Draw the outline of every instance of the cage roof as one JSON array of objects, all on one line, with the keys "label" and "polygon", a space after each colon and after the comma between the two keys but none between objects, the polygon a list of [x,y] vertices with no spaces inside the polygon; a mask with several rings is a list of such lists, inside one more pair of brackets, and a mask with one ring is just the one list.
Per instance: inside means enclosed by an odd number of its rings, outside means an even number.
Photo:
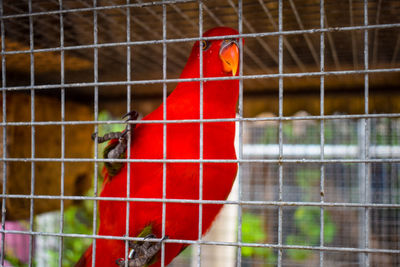
[{"label": "cage roof", "polygon": [[[204,30],[217,26],[242,27],[245,44],[243,54],[244,94],[249,96],[274,95],[278,93],[279,75],[279,46],[281,37],[283,82],[285,93],[319,94],[321,71],[325,74],[324,86],[327,92],[363,94],[365,86],[365,73],[369,74],[369,88],[392,93],[400,83],[400,76],[396,70],[400,65],[400,2],[396,0],[386,1],[369,1],[366,10],[363,1],[324,1],[323,8],[317,0],[282,0],[282,21],[279,20],[279,2],[266,0],[243,1],[241,8],[235,0],[205,1],[200,5],[198,1],[180,0],[160,2],[144,1],[97,1],[95,7],[92,1],[80,1],[64,0],[61,8],[58,1],[34,1],[30,7],[27,1],[4,1],[3,17],[7,75],[7,85],[28,85],[30,80],[31,62],[30,51],[34,52],[34,62],[35,84],[60,84],[62,72],[66,83],[89,83],[74,91],[80,97],[92,94],[95,69],[98,70],[98,81],[108,83],[99,90],[101,95],[116,99],[126,97],[127,63],[130,56],[130,80],[135,81],[163,79],[163,24],[165,22],[167,79],[179,78],[195,38],[199,38],[199,23]],[[139,98],[149,98],[162,94],[162,83],[133,84],[134,95]],[[61,71],[61,51],[63,51],[64,71]],[[168,83],[168,90],[172,90],[175,83]],[[254,79],[250,75],[261,75]]]}]

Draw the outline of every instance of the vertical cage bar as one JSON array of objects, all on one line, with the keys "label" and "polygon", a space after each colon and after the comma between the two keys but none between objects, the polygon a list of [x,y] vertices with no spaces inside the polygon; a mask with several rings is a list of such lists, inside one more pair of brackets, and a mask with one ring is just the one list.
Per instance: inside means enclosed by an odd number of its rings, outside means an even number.
[{"label": "vertical cage bar", "polygon": [[[279,129],[279,159],[281,160],[283,157],[283,124],[281,119],[283,116],[283,79],[281,75],[279,78]],[[282,34],[283,26],[283,4],[282,0],[279,0],[278,8],[279,10],[278,21],[279,34],[280,32],[279,39],[279,74],[283,74],[283,38]],[[283,215],[283,210],[282,206],[279,206],[278,211],[278,244],[279,246],[283,244],[283,240],[282,233],[283,223],[282,219]],[[281,162],[279,164],[279,201],[283,201],[283,166]],[[281,247],[278,251],[278,266],[282,266],[282,254],[283,252]]]},{"label": "vertical cage bar", "polygon": [[[64,28],[63,13],[61,13],[63,8],[63,4],[62,0],[59,0],[60,20],[60,49],[61,47],[60,56],[60,64],[61,64],[60,68],[61,98],[61,121],[64,122],[65,120],[65,89],[63,86],[65,82],[65,73],[64,50]],[[60,176],[61,182],[61,190],[60,195],[64,196],[65,191],[64,190],[65,168],[65,162],[63,161],[65,157],[65,125],[61,124],[61,129],[61,178]],[[60,204],[60,220],[59,231],[62,235],[64,228],[64,201],[65,200],[61,199]],[[59,240],[59,261],[58,265],[61,267],[63,259],[63,244],[64,238],[61,236]]]},{"label": "vertical cage bar", "polygon": [[[365,161],[365,119],[359,119],[357,124],[358,144],[358,150],[360,154],[360,159]],[[365,182],[365,167],[366,167],[365,163],[358,163],[358,180],[359,202],[363,204],[366,202],[365,189],[366,187]],[[365,248],[365,208],[360,207],[358,210],[358,223],[359,227],[358,232],[358,248]],[[366,258],[366,253],[359,253],[358,256],[360,266],[365,266]]]},{"label": "vertical cage bar", "polygon": [[[370,201],[369,197],[370,185],[370,164],[366,162],[364,164],[363,162],[364,168],[365,181],[364,186],[364,193],[365,197],[364,200],[364,204],[368,204]],[[365,133],[364,136],[364,150],[365,152],[364,156],[365,161],[369,159],[369,125],[370,119],[366,118],[363,123],[364,124],[363,129]],[[368,73],[364,73],[364,113],[369,115],[369,77]],[[364,212],[364,228],[365,232],[364,236],[365,240],[364,247],[369,249],[369,217],[370,209],[367,207],[365,207]],[[369,50],[368,29],[364,29],[364,64],[365,70],[369,70]],[[364,0],[364,25],[368,27],[368,0]],[[369,267],[370,263],[370,258],[367,252],[365,255],[365,265],[363,266]]]},{"label": "vertical cage bar", "polygon": [[[30,86],[33,87],[35,84],[34,53],[33,54],[34,47],[34,40],[33,21],[33,17],[29,15],[29,25],[30,59]],[[31,190],[30,209],[29,230],[33,232],[34,216],[34,200],[33,196],[35,195],[35,163],[33,160],[31,163]],[[31,122],[35,122],[35,89],[31,88],[30,93],[31,91],[31,99],[30,97],[31,105],[30,107],[31,111]],[[31,124],[31,158],[35,158],[35,126]],[[29,266],[33,266],[33,247],[34,239],[32,234],[29,239]],[[32,0],[28,0],[28,11],[30,15],[32,12]]]},{"label": "vertical cage bar", "polygon": [[[5,30],[3,16],[3,0],[0,0],[0,6],[1,40],[1,53],[2,55],[1,60],[2,74],[1,72],[2,78],[2,122],[6,123],[7,119],[6,106],[6,57],[4,53],[5,49]],[[5,232],[6,212],[6,198],[4,197],[2,198],[1,225],[2,232],[1,235],[1,254],[0,252],[1,261],[0,262],[1,266],[4,266],[5,254],[5,235],[4,230]],[[7,182],[7,164],[5,160],[2,163],[3,170],[2,171],[3,178],[2,176],[2,194],[5,195],[7,191],[6,192]],[[7,135],[6,126],[2,126],[2,145],[3,143],[2,149],[3,157],[7,159]]]},{"label": "vertical cage bar", "polygon": [[[243,41],[240,37],[239,46],[239,82],[239,98],[238,105],[239,121],[238,126],[239,133],[238,147],[239,145],[238,158],[239,160],[243,159],[243,97],[243,78],[242,80],[243,72]],[[242,200],[242,172],[243,164],[239,162],[238,165],[237,180],[238,178],[238,200],[240,204]],[[237,240],[238,244],[241,244],[242,240],[242,206],[239,204],[238,207],[238,219]],[[241,35],[243,31],[243,5],[242,0],[238,0],[238,31]],[[241,266],[242,255],[241,251],[241,247],[240,245],[237,248],[237,267]]]},{"label": "vertical cage bar", "polygon": [[[165,235],[166,211],[166,201],[165,203],[166,195],[166,187],[167,165],[165,161],[167,158],[167,125],[164,121],[163,126],[163,157],[164,163],[163,161],[162,192],[162,197],[163,201],[162,206],[162,237],[166,236]],[[167,34],[167,17],[166,6],[167,5],[163,4],[162,24],[163,38],[162,49],[163,47],[163,59],[162,63],[163,75],[163,80],[167,79],[167,46],[166,42]],[[163,81],[163,120],[166,121],[167,119],[167,84]],[[166,243],[162,242],[161,247],[161,266],[164,267],[165,265],[165,244]]]},{"label": "vertical cage bar", "polygon": [[[320,37],[320,72],[323,73],[325,69],[325,59],[324,55],[325,51],[325,37],[324,32],[321,32]],[[320,124],[320,159],[324,161],[325,129],[325,121],[321,119]],[[325,186],[325,167],[323,163],[320,166],[320,202],[324,204]],[[325,76],[321,74],[320,79],[320,115],[324,117],[324,110]],[[324,220],[324,209],[321,205],[320,212],[320,246],[323,247],[324,245],[324,233],[325,229]],[[320,27],[322,30],[325,26],[324,23],[325,19],[324,0],[320,0]],[[324,266],[324,252],[322,249],[320,252],[320,267]]]},{"label": "vertical cage bar", "polygon": [[[93,42],[95,46],[98,42],[98,34],[97,15],[97,11],[95,8],[93,11]],[[94,79],[94,83],[98,84],[98,48],[96,47],[94,49],[94,64],[93,68]],[[94,197],[98,197],[98,163],[99,162],[95,161],[94,166],[94,189],[93,191]],[[98,122],[98,85],[94,85],[94,120]],[[97,201],[94,201],[93,210],[93,234],[95,235],[97,231]],[[96,239],[93,239],[92,252],[92,267],[95,267],[96,263]],[[95,138],[94,150],[94,158],[98,160],[98,140],[99,139]],[[96,8],[97,6],[97,0],[93,0],[93,7]],[[98,133],[98,127],[96,124],[94,127],[94,132]]]},{"label": "vertical cage bar", "polygon": [[[200,80],[199,84],[200,88],[199,115],[199,119],[202,120],[203,118],[203,79],[202,81],[203,75],[203,55],[201,47],[203,35],[203,4],[202,0],[199,0],[199,4],[198,6],[199,12],[198,17],[199,15],[199,45],[200,43],[199,50],[199,76]],[[199,200],[203,200],[203,164],[201,161],[199,164]],[[202,237],[202,225],[203,205],[199,202],[199,207],[198,230],[198,241],[201,241]],[[202,160],[203,158],[203,122],[200,122],[199,125],[200,136],[199,145],[199,159]],[[200,244],[198,244],[198,249],[197,253],[198,259],[197,266],[200,267],[201,265],[201,252],[202,248]]]},{"label": "vertical cage bar", "polygon": [[[131,80],[131,48],[128,44],[126,47],[126,79],[128,83],[127,86],[127,95],[126,99],[127,103],[126,109],[128,114],[131,110],[131,86],[129,83]],[[131,40],[131,26],[130,9],[128,6],[126,9],[126,41],[129,43]],[[131,135],[132,131],[131,131],[134,126],[128,123],[127,126],[126,131],[128,131],[127,150],[126,155],[127,159],[130,159],[131,151]],[[125,235],[129,238],[130,227],[129,222],[130,224],[130,203],[128,200],[126,203],[126,224]],[[126,161],[127,166],[126,173],[127,171],[126,180],[127,186],[126,190],[127,198],[130,198],[130,173],[131,163]],[[129,249],[129,241],[125,239],[125,253],[124,258],[128,259]],[[128,267],[128,260],[125,260],[125,267]],[[130,0],[126,0],[126,4],[128,5],[130,4]]]}]

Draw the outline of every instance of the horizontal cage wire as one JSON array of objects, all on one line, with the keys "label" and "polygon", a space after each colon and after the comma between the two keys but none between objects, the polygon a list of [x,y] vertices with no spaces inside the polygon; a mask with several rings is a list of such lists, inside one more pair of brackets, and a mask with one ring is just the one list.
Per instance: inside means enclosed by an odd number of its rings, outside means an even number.
[{"label": "horizontal cage wire", "polygon": [[[1,66],[1,142],[0,159],[2,212],[0,266],[109,266],[109,257],[116,266],[304,266],[400,266],[400,50],[400,2],[395,0],[354,0],[344,1],[322,0],[224,0],[220,1],[184,0],[92,0],[4,1],[0,2]],[[224,66],[224,43],[237,47],[238,69]],[[182,99],[178,106],[169,99],[177,95],[178,88],[196,88],[196,97]],[[219,110],[231,103],[230,96],[238,89],[235,115],[229,116]],[[217,193],[227,188],[229,166],[234,166],[236,175],[228,197]],[[125,147],[118,157],[108,159],[107,145],[122,146],[125,141]],[[216,27],[228,27],[236,30],[210,36],[205,32]],[[140,129],[153,129],[154,138],[146,144]],[[184,180],[186,173],[177,171],[183,166],[192,172],[193,184]],[[184,75],[194,61],[197,74]],[[158,168],[157,178],[145,176]],[[138,229],[138,224],[145,220],[150,226]],[[110,143],[101,141],[107,134],[112,135]],[[119,192],[106,191],[119,183]],[[217,61],[212,62],[209,55],[218,52]],[[154,154],[142,152],[143,147],[155,150]],[[228,85],[232,87],[225,97],[223,89]],[[234,144],[236,153],[225,152]],[[134,110],[140,114],[138,119],[132,115]],[[190,51],[197,42],[197,50]]]}]

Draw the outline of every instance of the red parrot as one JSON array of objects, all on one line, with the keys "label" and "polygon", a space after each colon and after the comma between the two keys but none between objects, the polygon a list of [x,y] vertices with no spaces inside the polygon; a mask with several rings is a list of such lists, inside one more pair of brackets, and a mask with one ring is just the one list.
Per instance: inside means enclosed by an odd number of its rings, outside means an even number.
[{"label": "red parrot", "polygon": [[[237,75],[239,64],[239,47],[237,39],[202,40],[195,43],[180,78],[199,78],[199,53],[203,53],[203,77],[225,77]],[[235,118],[239,89],[239,80],[229,80],[203,81],[203,119]],[[169,123],[166,127],[166,159],[200,159],[200,123]],[[199,200],[199,163],[186,162],[176,163],[167,162],[166,167],[166,199],[182,199]],[[221,159],[236,160],[236,155],[234,146],[235,126],[234,121],[224,122],[203,122],[203,159]],[[166,203],[165,235],[171,239],[198,240],[199,205],[195,203]],[[132,162],[130,166],[130,197],[141,198],[162,198],[163,188],[163,164],[156,162]],[[200,119],[200,82],[180,82],[166,100],[166,119],[171,120]],[[129,237],[153,237],[162,238],[162,202],[130,202]],[[132,126],[130,154],[132,159],[163,159],[163,123],[139,123]],[[203,200],[225,200],[230,192],[237,172],[237,163],[203,163]],[[100,222],[98,234],[102,235],[122,237],[126,235],[126,201],[99,201],[99,210]],[[108,266],[123,265],[125,254],[125,240],[96,239],[96,266]],[[160,266],[160,244],[143,241],[141,249],[138,242],[130,242],[137,255],[128,257],[129,266]],[[106,170],[101,197],[126,197],[127,185],[127,166],[120,164],[121,170],[111,173]],[[202,235],[207,232],[223,205],[203,204],[202,217]],[[166,242],[165,247],[165,265],[168,265],[188,244]],[[204,37],[231,35],[239,34],[236,30],[225,27],[216,27],[204,33]],[[90,246],[76,266],[91,266],[92,262],[92,246]],[[164,105],[160,105],[155,111],[143,118],[143,120],[162,120]],[[110,143],[114,147],[117,142],[114,138]],[[145,257],[145,262],[137,263]]]}]

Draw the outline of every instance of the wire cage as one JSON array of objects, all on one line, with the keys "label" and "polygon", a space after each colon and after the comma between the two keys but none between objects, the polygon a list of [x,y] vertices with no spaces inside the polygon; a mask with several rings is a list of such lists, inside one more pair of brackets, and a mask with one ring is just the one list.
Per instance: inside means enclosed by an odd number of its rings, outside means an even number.
[{"label": "wire cage", "polygon": [[[235,184],[225,205],[209,232],[195,240],[164,240],[192,245],[168,266],[391,266],[400,266],[400,32],[400,2],[395,0],[300,1],[286,0],[223,0],[219,1],[169,0],[148,1],[144,0],[49,0],[1,0],[0,5],[1,41],[1,183],[2,212],[1,221],[1,266],[73,266],[90,243],[102,238],[128,240],[136,237],[98,235],[98,204],[101,187],[101,167],[112,160],[101,157],[104,146],[90,140],[92,132],[103,133],[125,129],[121,115],[134,109],[145,116],[159,106],[179,82],[198,81],[202,84],[219,78],[178,79],[194,42],[207,39],[201,34],[217,25],[238,29],[237,37],[246,41],[240,45],[240,60],[239,79],[239,98],[236,118],[214,120],[236,122],[236,150],[238,170]],[[119,199],[128,203],[143,200],[128,197]],[[165,166],[175,161],[165,158],[159,161]],[[190,160],[201,165],[206,161],[200,158]],[[211,122],[202,118],[193,122],[203,124]],[[119,160],[129,166],[133,160]],[[196,204],[208,203],[200,197]],[[168,203],[166,198],[152,200]],[[166,257],[162,248],[159,256]],[[162,125],[171,123],[164,119]],[[199,144],[203,144],[201,133]]]}]

